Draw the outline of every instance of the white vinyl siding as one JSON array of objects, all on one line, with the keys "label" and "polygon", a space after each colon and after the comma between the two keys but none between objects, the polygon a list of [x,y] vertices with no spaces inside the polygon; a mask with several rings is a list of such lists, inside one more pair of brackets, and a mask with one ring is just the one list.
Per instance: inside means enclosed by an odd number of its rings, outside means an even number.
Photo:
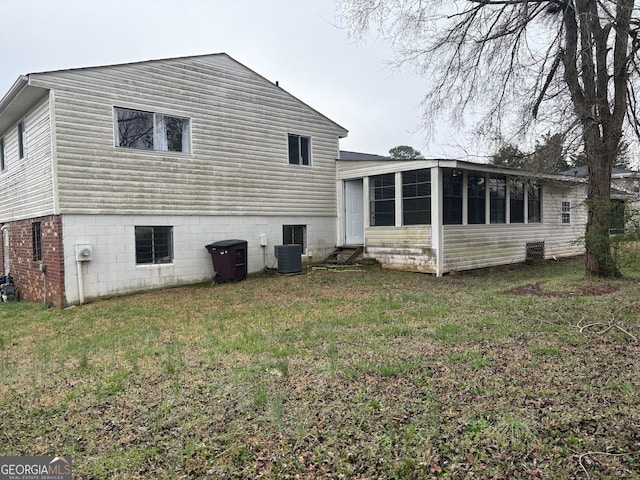
[{"label": "white vinyl siding", "polygon": [[[456,271],[523,262],[526,258],[526,243],[545,241],[545,258],[570,256],[584,253],[584,246],[575,240],[584,234],[584,226],[587,218],[583,207],[572,212],[577,217],[569,228],[562,224],[562,218],[558,215],[545,215],[545,223],[473,225],[445,225],[443,229],[444,271]],[[580,204],[580,199],[584,192],[584,187],[555,186],[551,183],[543,183],[543,212],[558,212],[566,200],[568,188],[575,206]]]},{"label": "white vinyl siding", "polygon": [[[64,71],[35,75],[32,82],[38,86],[56,89],[57,158],[61,213],[210,214],[318,215],[336,217],[335,162],[338,150],[338,137],[346,135],[346,131],[277,86],[224,55],[214,55],[116,66]],[[115,147],[113,113],[115,105],[143,111],[166,113],[191,120],[191,156],[170,152],[150,152]],[[288,132],[302,132],[311,139],[313,166],[293,171],[287,160],[288,151],[287,136]]]},{"label": "white vinyl siding", "polygon": [[0,188],[4,194],[0,196],[0,221],[5,222],[54,214],[54,200],[51,131],[51,120],[49,108],[49,99],[39,104],[24,117],[24,122],[27,127],[24,131],[24,141],[28,146],[28,155],[21,159],[19,157],[19,146],[17,125],[6,132],[4,138],[5,170],[0,177]]}]

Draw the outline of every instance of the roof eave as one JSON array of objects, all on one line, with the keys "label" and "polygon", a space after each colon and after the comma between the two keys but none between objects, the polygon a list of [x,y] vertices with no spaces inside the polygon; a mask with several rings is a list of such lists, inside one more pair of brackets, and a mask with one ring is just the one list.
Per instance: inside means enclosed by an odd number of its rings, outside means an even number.
[{"label": "roof eave", "polygon": [[30,76],[24,75],[19,77],[12,87],[0,101],[0,136],[13,125],[17,123],[25,114],[43,98],[45,97],[49,90],[45,88],[37,87],[30,85]]}]

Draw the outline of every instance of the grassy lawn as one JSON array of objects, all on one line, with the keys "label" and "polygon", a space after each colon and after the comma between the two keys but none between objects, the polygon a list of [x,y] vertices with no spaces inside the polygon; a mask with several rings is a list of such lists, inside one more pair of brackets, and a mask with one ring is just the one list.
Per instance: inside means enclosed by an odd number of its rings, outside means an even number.
[{"label": "grassy lawn", "polygon": [[238,284],[192,286],[105,300],[67,310],[47,310],[37,303],[0,304],[0,455],[71,455],[76,479],[184,478],[394,478],[599,479],[640,478],[640,270],[630,270],[618,280],[587,279],[579,260],[495,269],[441,277],[375,269],[309,270],[297,276],[255,275]]}]

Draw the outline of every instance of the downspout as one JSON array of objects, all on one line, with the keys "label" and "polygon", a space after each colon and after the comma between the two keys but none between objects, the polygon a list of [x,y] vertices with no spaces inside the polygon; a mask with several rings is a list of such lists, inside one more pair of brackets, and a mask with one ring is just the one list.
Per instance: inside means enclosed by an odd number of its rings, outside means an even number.
[{"label": "downspout", "polygon": [[84,303],[84,284],[82,268],[82,262],[78,260],[76,262],[77,266],[78,284],[79,303],[82,304]]}]

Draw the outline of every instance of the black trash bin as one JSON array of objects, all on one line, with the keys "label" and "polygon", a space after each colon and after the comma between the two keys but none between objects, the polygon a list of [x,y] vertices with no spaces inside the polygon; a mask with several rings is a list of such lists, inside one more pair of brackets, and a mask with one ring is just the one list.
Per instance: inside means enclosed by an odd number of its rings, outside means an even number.
[{"label": "black trash bin", "polygon": [[241,281],[247,278],[247,241],[234,239],[232,240],[224,240],[205,245],[210,254],[212,259],[215,275],[214,279],[215,283],[221,283]]}]

